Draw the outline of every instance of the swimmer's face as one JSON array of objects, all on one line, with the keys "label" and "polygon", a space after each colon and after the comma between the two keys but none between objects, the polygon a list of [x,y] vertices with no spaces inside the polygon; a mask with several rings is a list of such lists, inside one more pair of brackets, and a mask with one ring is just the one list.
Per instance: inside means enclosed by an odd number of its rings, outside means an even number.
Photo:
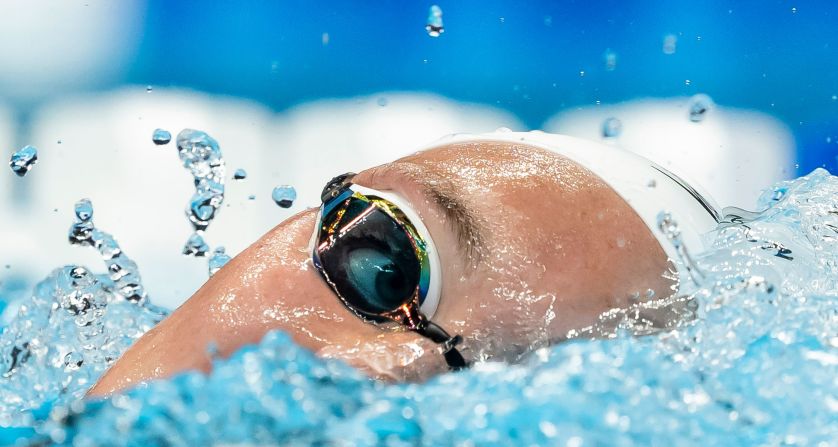
[{"label": "swimmer's face", "polygon": [[[402,196],[426,224],[440,256],[442,281],[441,300],[432,320],[452,334],[461,334],[465,340],[458,346],[468,362],[484,359],[513,360],[526,351],[564,338],[569,331],[591,325],[602,312],[627,305],[631,295],[654,290],[658,296],[667,295],[672,283],[666,279],[667,258],[649,230],[624,200],[595,175],[561,155],[525,145],[496,142],[476,142],[447,145],[361,172],[353,182],[377,190],[390,190]],[[169,375],[188,368],[209,369],[207,345],[214,342],[220,355],[227,356],[245,344],[258,342],[266,332],[277,329],[287,331],[297,343],[323,356],[342,359],[373,376],[401,380],[420,380],[447,369],[436,344],[414,333],[364,322],[343,305],[311,263],[309,244],[315,226],[316,208],[300,213],[277,226],[220,270],[187,302],[135,344],[103,378],[91,393],[106,393],[151,378]]]}]

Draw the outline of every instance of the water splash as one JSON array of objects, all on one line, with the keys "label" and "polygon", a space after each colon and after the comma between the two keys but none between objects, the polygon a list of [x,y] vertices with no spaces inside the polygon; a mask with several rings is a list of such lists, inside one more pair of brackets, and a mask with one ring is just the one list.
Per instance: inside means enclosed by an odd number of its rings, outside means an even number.
[{"label": "water splash", "polygon": [[171,134],[168,130],[158,128],[153,132],[152,136],[152,140],[155,145],[164,145],[168,144],[171,140]]},{"label": "water splash", "polygon": [[296,190],[292,186],[286,185],[281,185],[275,187],[272,192],[272,198],[277,205],[283,208],[290,208],[293,204],[297,197]]},{"label": "water splash", "polygon": [[141,280],[137,266],[131,259],[124,255],[116,240],[109,234],[95,228],[93,221],[93,208],[89,199],[82,199],[74,206],[75,221],[70,228],[68,238],[71,244],[94,247],[100,254],[105,263],[116,292],[129,301],[140,303],[146,301],[146,293]]},{"label": "water splash", "polygon": [[28,145],[12,154],[9,165],[12,170],[17,176],[22,177],[26,175],[38,161],[38,153],[35,147]]},{"label": "water splash", "polygon": [[177,144],[178,154],[185,168],[189,170],[192,175],[196,191],[193,195],[187,208],[186,213],[194,231],[183,248],[183,254],[197,256],[204,256],[208,250],[199,250],[194,247],[203,247],[203,233],[215,217],[224,199],[224,187],[225,165],[220,148],[217,142],[205,132],[191,129],[184,129],[177,135]]},{"label": "water splash", "polygon": [[0,336],[0,426],[31,423],[33,411],[48,402],[58,404],[79,399],[103,372],[138,338],[162,319],[166,312],[149,304],[136,265],[123,251],[111,235],[96,228],[93,223],[93,209],[89,200],[83,199],[75,205],[75,221],[69,230],[69,241],[74,244],[95,247],[105,261],[106,273],[97,274],[85,267],[73,265],[58,268],[36,286],[32,294],[16,304],[17,312]]},{"label": "water splash", "polygon": [[430,37],[438,37],[444,32],[443,19],[442,20],[443,13],[440,7],[436,5],[432,5],[429,9],[429,13],[425,29]]}]

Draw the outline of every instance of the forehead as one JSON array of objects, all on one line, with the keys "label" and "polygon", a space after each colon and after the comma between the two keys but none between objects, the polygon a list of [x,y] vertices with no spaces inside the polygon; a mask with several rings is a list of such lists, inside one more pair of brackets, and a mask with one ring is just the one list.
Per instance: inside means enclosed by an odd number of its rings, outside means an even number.
[{"label": "forehead", "polygon": [[500,141],[476,141],[451,144],[437,147],[404,158],[398,161],[419,165],[430,174],[442,176],[463,194],[491,193],[493,188],[523,190],[539,188],[559,189],[572,191],[584,188],[605,186],[591,173],[570,159],[545,149],[522,143],[515,143]]},{"label": "forehead", "polygon": [[485,233],[489,251],[496,259],[500,254],[531,259],[555,252],[552,248],[563,244],[562,240],[590,232],[591,216],[595,217],[614,209],[616,194],[598,177],[572,160],[544,149],[525,144],[495,141],[480,141],[444,145],[405,158],[396,163],[412,166],[412,177],[420,176],[448,190],[469,208]]}]

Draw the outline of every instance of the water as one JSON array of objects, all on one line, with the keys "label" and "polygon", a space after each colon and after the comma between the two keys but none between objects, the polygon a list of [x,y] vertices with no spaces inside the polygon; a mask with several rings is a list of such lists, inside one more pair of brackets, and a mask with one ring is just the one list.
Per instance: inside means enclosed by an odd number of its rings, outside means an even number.
[{"label": "water", "polygon": [[213,254],[208,261],[208,268],[209,276],[211,276],[221,269],[225,264],[231,260],[230,256],[226,254],[226,250],[223,246],[219,246],[214,249]]},{"label": "water", "polygon": [[602,136],[605,138],[616,138],[621,134],[622,130],[622,123],[618,118],[610,117],[603,121],[602,130]]},{"label": "water", "polygon": [[281,185],[275,187],[272,192],[272,198],[277,205],[283,208],[290,208],[293,204],[297,197],[296,190],[292,186],[286,185]]},{"label": "water", "polygon": [[699,94],[694,96],[690,99],[689,112],[689,119],[693,122],[700,122],[704,120],[710,111],[714,104],[712,99],[708,96],[704,94]]},{"label": "water", "polygon": [[58,268],[36,286],[29,296],[8,304],[16,310],[15,316],[0,334],[0,403],[0,426],[32,424],[33,411],[44,404],[78,400],[94,382],[133,342],[165,316],[165,312],[148,302],[136,264],[124,253],[111,235],[96,228],[93,222],[93,208],[90,200],[82,199],[75,206],[75,219],[68,233],[68,239],[73,244],[92,247],[100,253],[105,265],[103,273],[97,273],[83,266],[71,265]]},{"label": "water", "polygon": [[9,165],[12,170],[17,176],[22,177],[26,175],[38,161],[38,153],[35,147],[27,145],[13,154],[10,159]]},{"label": "water", "polygon": [[[586,331],[608,337],[601,340],[577,339],[535,352],[519,365],[485,363],[463,372],[441,376],[424,384],[385,384],[372,382],[340,362],[320,360],[279,333],[270,334],[258,345],[244,348],[228,360],[216,360],[212,375],[186,374],[101,401],[76,401],[108,362],[161,316],[142,302],[124,300],[108,275],[73,273],[71,267],[57,270],[19,305],[24,309],[3,332],[0,354],[6,366],[16,358],[21,372],[0,380],[3,424],[18,427],[0,430],[0,441],[11,442],[21,435],[33,440],[68,445],[161,445],[275,444],[290,445],[516,445],[615,446],[795,445],[832,446],[838,437],[838,311],[838,179],[819,169],[808,176],[780,184],[763,195],[758,206],[768,209],[752,222],[731,223],[710,236],[711,250],[691,254],[698,269],[697,284],[684,284],[683,295],[670,300],[683,305],[682,321],[669,330],[637,338],[630,333],[649,333],[640,316],[650,305],[604,315],[600,323]],[[100,309],[103,319],[120,322],[87,342],[73,312],[61,302],[76,289],[93,293],[91,309]]]},{"label": "water", "polygon": [[669,34],[664,37],[662,50],[664,54],[668,55],[675,54],[677,47],[677,35]]},{"label": "water", "polygon": [[444,32],[443,19],[442,20],[443,13],[440,7],[436,5],[432,5],[429,9],[429,13],[425,29],[430,37],[438,37]]},{"label": "water", "polygon": [[183,253],[187,255],[204,256],[209,249],[202,249],[205,245],[203,234],[217,214],[223,202],[224,196],[225,165],[220,148],[217,142],[205,132],[191,129],[184,129],[177,135],[177,150],[184,167],[192,173],[195,191],[186,210],[186,214],[194,230],[183,248]]},{"label": "water", "polygon": [[171,134],[168,130],[158,128],[153,132],[152,136],[152,140],[155,145],[164,145],[168,144],[171,140]]}]

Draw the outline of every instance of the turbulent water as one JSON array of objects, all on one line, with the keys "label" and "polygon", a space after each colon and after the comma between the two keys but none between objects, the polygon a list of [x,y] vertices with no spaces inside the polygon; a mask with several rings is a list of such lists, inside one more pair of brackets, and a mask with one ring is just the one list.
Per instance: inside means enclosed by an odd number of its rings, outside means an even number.
[{"label": "turbulent water", "polygon": [[[577,339],[536,352],[521,365],[487,363],[422,384],[387,385],[370,381],[340,362],[320,360],[279,333],[269,334],[259,345],[244,348],[228,360],[217,360],[212,375],[186,374],[103,401],[85,402],[77,400],[113,357],[162,316],[143,300],[132,300],[119,293],[112,276],[89,273],[80,284],[76,266],[59,269],[38,286],[0,338],[0,364],[10,371],[0,381],[0,423],[14,428],[0,429],[0,440],[80,445],[210,445],[214,444],[323,445],[535,445],[590,446],[796,445],[833,446],[838,438],[838,177],[819,169],[808,176],[778,185],[762,197],[759,206],[768,209],[753,221],[733,223],[713,234],[712,250],[692,256],[698,265],[697,284],[684,291],[695,318],[667,331],[643,337],[629,336],[638,329],[631,312],[619,314],[614,337],[602,340]],[[78,291],[91,294],[104,329],[91,339],[66,297]]]}]

